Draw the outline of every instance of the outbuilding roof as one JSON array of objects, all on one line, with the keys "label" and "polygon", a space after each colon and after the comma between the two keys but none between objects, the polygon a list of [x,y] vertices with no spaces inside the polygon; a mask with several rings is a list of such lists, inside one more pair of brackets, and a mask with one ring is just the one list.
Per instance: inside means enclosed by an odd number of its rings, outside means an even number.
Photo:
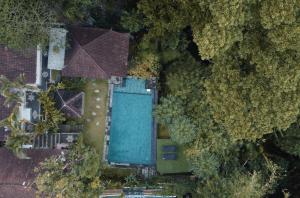
[{"label": "outbuilding roof", "polygon": [[84,111],[84,92],[80,92],[65,90],[57,90],[54,96],[55,98],[57,108],[65,114],[66,116],[75,118],[79,118],[83,115]]},{"label": "outbuilding roof", "polygon": [[52,28],[50,31],[49,45],[48,62],[48,69],[61,70],[63,69],[64,65],[65,54],[66,36],[67,31],[65,29],[61,28]]}]

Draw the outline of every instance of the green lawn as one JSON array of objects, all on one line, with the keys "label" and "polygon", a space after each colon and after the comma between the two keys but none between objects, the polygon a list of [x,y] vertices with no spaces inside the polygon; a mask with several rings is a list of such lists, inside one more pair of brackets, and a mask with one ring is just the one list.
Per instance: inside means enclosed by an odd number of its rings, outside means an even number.
[{"label": "green lawn", "polygon": [[108,82],[103,80],[91,80],[87,82],[84,90],[85,92],[85,101],[84,118],[87,124],[86,129],[84,135],[86,142],[91,145],[94,146],[101,156],[102,158],[104,140],[105,128],[106,115],[107,109],[107,104]]},{"label": "green lawn", "polygon": [[[177,145],[169,139],[157,139],[157,171],[161,174],[181,173],[185,173],[190,171],[189,165],[185,157],[183,152],[183,148],[181,146]],[[163,153],[162,149],[163,145],[176,145],[177,147],[177,152],[176,150],[177,158],[176,160],[163,160],[162,157]]]}]

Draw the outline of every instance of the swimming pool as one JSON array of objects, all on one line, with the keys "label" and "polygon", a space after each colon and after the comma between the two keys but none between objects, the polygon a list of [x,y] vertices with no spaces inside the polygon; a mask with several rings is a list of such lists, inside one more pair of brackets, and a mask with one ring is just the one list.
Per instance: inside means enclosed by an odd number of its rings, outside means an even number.
[{"label": "swimming pool", "polygon": [[145,89],[145,80],[133,78],[126,78],[123,86],[115,86],[113,90],[112,99],[111,121],[110,132],[110,139],[108,153],[108,161],[110,162],[124,164],[153,165],[155,160],[153,153],[154,151],[153,143],[154,139],[153,128],[153,118],[152,114],[153,104],[153,90],[149,90]]}]

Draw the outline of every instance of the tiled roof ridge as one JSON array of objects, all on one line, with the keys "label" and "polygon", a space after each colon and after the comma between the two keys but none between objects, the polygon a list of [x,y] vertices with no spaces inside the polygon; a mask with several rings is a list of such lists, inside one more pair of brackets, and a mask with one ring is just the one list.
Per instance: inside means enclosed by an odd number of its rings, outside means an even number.
[{"label": "tiled roof ridge", "polygon": [[[80,48],[81,49],[85,52],[88,57],[90,57],[90,58],[95,64],[96,65],[99,66],[96,68],[100,69],[107,77],[107,73],[103,70],[101,66],[99,65],[98,64],[92,56],[88,53],[84,47],[85,46],[87,45],[82,46],[82,44],[81,46],[79,42],[75,40],[75,42],[77,42]],[[97,37],[96,39],[100,37],[101,36]],[[94,65],[90,65],[93,66],[94,66]],[[95,40],[94,38],[93,40]],[[89,43],[91,43],[90,41]]]},{"label": "tiled roof ridge", "polygon": [[[107,34],[113,33],[121,35],[129,35],[129,33],[123,33],[115,31],[111,29],[108,30],[103,28],[99,28],[91,27],[94,29],[105,30],[106,32],[96,37],[87,43],[83,45],[81,45],[78,41],[79,46],[84,47],[88,45],[94,41],[102,37]],[[82,27],[85,28],[87,27]]]},{"label": "tiled roof ridge", "polygon": [[74,112],[76,116],[80,118],[82,116],[77,112],[73,109],[73,108],[68,105],[63,106],[61,109],[66,108],[67,108],[73,112],[73,114]]},{"label": "tiled roof ridge", "polygon": [[[83,47],[83,48],[91,43],[97,39],[103,37],[101,36],[105,35],[111,31],[109,30],[104,33],[96,37],[90,41],[83,45],[81,45],[78,41],[79,45],[79,46]],[[107,29],[98,28],[94,28],[92,29],[98,29],[105,30]],[[83,28],[85,28],[84,26]]]},{"label": "tiled roof ridge", "polygon": [[[78,44],[87,54],[93,61],[101,71],[103,71],[104,74],[108,76],[107,72],[100,66],[90,54],[86,51],[86,47],[89,47],[87,46],[92,45],[92,43],[96,40],[100,39],[106,35],[109,34],[114,33],[112,34],[125,35],[125,34],[128,35],[130,34],[126,33],[122,33],[112,30],[112,28],[108,30],[107,29],[99,28],[92,27],[93,29],[106,30],[107,30],[106,32],[102,34],[97,37],[96,37],[87,43],[83,45],[82,45],[75,39]],[[83,27],[81,28],[85,28],[87,27]]]},{"label": "tiled roof ridge", "polygon": [[73,112],[77,117],[81,117],[80,113],[79,113],[75,110],[78,108],[75,108],[72,104],[72,102],[76,101],[79,97],[83,96],[85,94],[82,91],[74,96],[74,97],[71,98],[67,101],[64,100],[59,91],[58,89],[57,93],[59,97],[62,102],[63,106],[59,109],[60,111],[64,109],[65,108],[66,108]]}]

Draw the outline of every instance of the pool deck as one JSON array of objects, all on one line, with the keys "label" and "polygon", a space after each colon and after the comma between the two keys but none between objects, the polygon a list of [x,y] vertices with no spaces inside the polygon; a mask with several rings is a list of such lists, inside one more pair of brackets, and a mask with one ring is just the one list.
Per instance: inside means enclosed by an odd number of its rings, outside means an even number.
[{"label": "pool deck", "polygon": [[[107,106],[108,106],[107,110],[106,123],[105,136],[105,140],[103,152],[103,162],[105,162],[109,165],[111,166],[124,167],[133,167],[144,168],[142,167],[148,168],[147,170],[150,168],[155,170],[156,173],[156,157],[157,153],[156,149],[157,129],[157,123],[153,116],[152,123],[152,141],[151,156],[154,161],[153,165],[132,164],[126,163],[118,163],[110,162],[109,163],[108,158],[110,139],[110,134],[112,115],[112,111],[113,97],[114,87],[117,86],[122,85],[123,81],[123,77],[113,77],[109,80],[108,93],[108,98],[109,98]],[[156,88],[156,80],[157,79],[153,78],[145,82],[150,83],[152,94],[153,94],[152,101],[152,105],[156,105],[158,101],[158,92]],[[135,78],[133,77],[125,77],[128,78]]]}]

